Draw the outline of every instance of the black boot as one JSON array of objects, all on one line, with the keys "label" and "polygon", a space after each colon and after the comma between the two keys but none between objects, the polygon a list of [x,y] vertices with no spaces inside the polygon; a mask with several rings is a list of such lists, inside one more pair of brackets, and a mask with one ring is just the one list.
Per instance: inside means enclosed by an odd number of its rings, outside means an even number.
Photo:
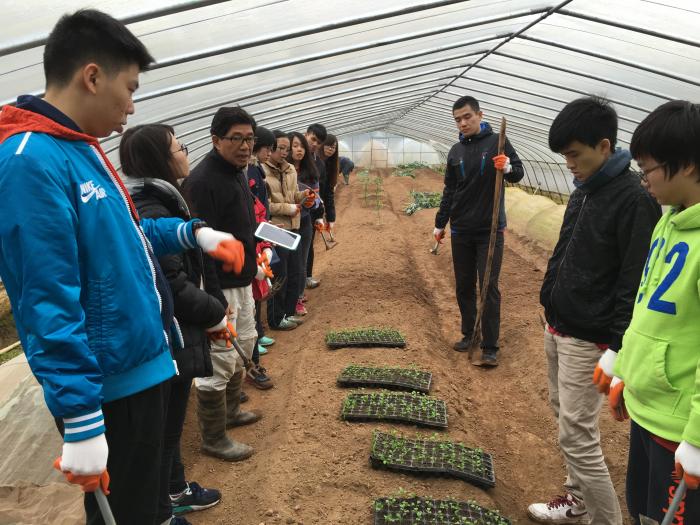
[{"label": "black boot", "polygon": [[[231,440],[225,432],[226,422],[226,391],[212,391],[196,389],[198,402],[198,416],[202,439],[201,451],[205,454],[228,461],[241,461],[253,455],[253,448],[248,445]],[[237,394],[238,400],[240,406],[240,390]]]}]

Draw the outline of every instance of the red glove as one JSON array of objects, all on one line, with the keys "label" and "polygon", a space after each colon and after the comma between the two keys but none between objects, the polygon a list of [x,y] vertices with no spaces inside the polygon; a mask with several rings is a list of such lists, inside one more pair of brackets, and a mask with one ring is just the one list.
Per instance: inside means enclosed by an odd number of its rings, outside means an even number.
[{"label": "red glove", "polygon": [[434,228],[434,230],[433,234],[436,241],[440,244],[442,244],[445,236],[445,229],[443,228]]},{"label": "red glove", "polygon": [[240,274],[243,268],[245,256],[243,244],[232,235],[228,233],[218,231],[208,227],[201,227],[196,232],[196,239],[199,246],[211,256],[216,259],[220,260],[224,263],[222,267],[224,271]]},{"label": "red glove", "polygon": [[492,158],[494,165],[497,170],[501,170],[504,173],[509,173],[512,169],[509,157],[504,154],[500,154]]},{"label": "red glove", "polygon": [[69,471],[62,471],[61,466],[62,457],[58,456],[53,463],[53,467],[57,470],[63,473],[69,483],[80,485],[84,492],[95,492],[99,486],[105,495],[110,494],[108,489],[110,480],[107,470],[104,470],[100,475],[76,475]]},{"label": "red glove", "polygon": [[303,201],[302,204],[305,208],[312,208],[315,203],[316,198],[316,194],[312,191],[308,190],[306,190],[306,196]]},{"label": "red glove", "polygon": [[603,354],[599,360],[594,371],[593,378],[593,383],[597,385],[599,392],[609,394],[611,381],[614,376],[614,364],[618,354],[612,350],[607,349]]},{"label": "red glove", "polygon": [[700,448],[691,444],[686,441],[682,441],[675,452],[675,473],[679,478],[683,477],[685,479],[688,489],[695,490],[700,486]]},{"label": "red glove", "polygon": [[609,400],[609,405],[611,413],[614,419],[621,422],[630,417],[625,407],[623,393],[625,385],[621,379],[615,376],[612,380],[610,385]]},{"label": "red glove", "polygon": [[232,338],[237,338],[237,334],[233,326],[230,322],[227,322],[225,329],[218,331],[209,332],[208,335],[211,340],[216,341],[225,341],[226,348],[232,348]]}]

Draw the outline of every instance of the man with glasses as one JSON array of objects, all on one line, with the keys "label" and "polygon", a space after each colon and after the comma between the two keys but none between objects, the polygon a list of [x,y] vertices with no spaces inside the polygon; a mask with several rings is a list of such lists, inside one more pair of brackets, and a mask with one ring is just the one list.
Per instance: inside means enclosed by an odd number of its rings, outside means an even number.
[{"label": "man with glasses", "polygon": [[[598,424],[599,414],[609,383],[602,380],[602,376],[612,377],[615,359],[631,317],[652,231],[660,216],[660,209],[629,169],[631,157],[628,151],[615,148],[617,131],[617,114],[607,101],[596,97],[586,97],[569,102],[554,120],[549,133],[549,149],[563,155],[574,177],[575,191],[570,195],[558,242],[549,261],[540,296],[547,322],[544,334],[544,345],[548,363],[549,398],[558,421],[560,447],[567,468],[566,493],[546,503],[531,504],[528,510],[529,516],[540,523],[594,523],[598,525],[623,525],[621,510],[602,452]],[[599,388],[592,381],[594,374]]]},{"label": "man with glasses", "polygon": [[[219,284],[227,301],[227,315],[238,336],[238,340],[247,358],[251,360],[257,337],[255,322],[255,308],[251,284],[258,271],[254,233],[256,226],[253,199],[245,172],[249,162],[255,141],[256,121],[241,107],[222,107],[216,113],[210,126],[213,148],[192,171],[184,185],[191,198],[195,214],[209,225],[219,230],[232,234],[244,244],[245,257],[242,271],[238,276],[224,271],[221,264],[216,263]],[[202,437],[202,453],[228,461],[239,461],[252,456],[253,448],[248,445],[231,440],[226,433],[225,429],[257,422],[261,417],[260,413],[240,411],[241,392],[245,371],[242,360],[234,350],[224,342],[214,341],[211,350],[213,377],[195,379],[198,401],[198,414]]]}]

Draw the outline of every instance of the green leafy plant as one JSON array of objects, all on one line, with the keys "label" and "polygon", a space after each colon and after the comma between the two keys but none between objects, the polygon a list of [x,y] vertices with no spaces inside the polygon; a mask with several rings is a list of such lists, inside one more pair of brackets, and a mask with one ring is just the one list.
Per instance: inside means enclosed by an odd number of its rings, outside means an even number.
[{"label": "green leafy plant", "polygon": [[433,192],[422,192],[410,191],[410,197],[411,201],[404,210],[407,215],[411,215],[422,209],[439,208],[442,196],[441,193]]},{"label": "green leafy plant", "polygon": [[411,163],[399,164],[394,173],[396,177],[406,177],[415,178],[415,171],[419,169],[426,169],[430,166],[422,162],[409,162]]},{"label": "green leafy plant", "polygon": [[406,343],[405,339],[399,331],[389,328],[373,327],[363,328],[349,329],[337,331],[331,331],[326,334],[325,341],[328,346],[332,348],[336,348],[348,346],[375,346],[404,347]]},{"label": "green leafy plant", "polygon": [[439,500],[411,495],[394,497],[380,498],[374,501],[373,506],[375,525],[397,524],[406,525],[412,524],[423,525],[511,525],[511,521],[501,515],[498,511],[485,508],[472,501],[463,502],[450,499],[446,500]]},{"label": "green leafy plant", "polygon": [[418,369],[415,365],[407,368],[389,367],[370,367],[351,364],[342,371],[337,380],[338,384],[342,386],[383,386],[420,391],[426,393],[429,391],[432,378],[432,374],[430,372]]},{"label": "green leafy plant", "polygon": [[427,439],[420,436],[412,438],[401,435],[394,431],[390,433],[375,431],[373,435],[372,446],[370,456],[374,468],[388,468],[393,470],[423,473],[444,474],[460,478],[485,488],[495,487],[495,480],[492,457],[479,448],[469,448],[463,444],[448,440],[438,439],[436,434]]},{"label": "green leafy plant", "polygon": [[341,406],[341,418],[347,420],[391,420],[441,428],[447,428],[447,409],[444,401],[415,391],[410,393],[381,391],[370,393],[355,392],[348,395]]}]

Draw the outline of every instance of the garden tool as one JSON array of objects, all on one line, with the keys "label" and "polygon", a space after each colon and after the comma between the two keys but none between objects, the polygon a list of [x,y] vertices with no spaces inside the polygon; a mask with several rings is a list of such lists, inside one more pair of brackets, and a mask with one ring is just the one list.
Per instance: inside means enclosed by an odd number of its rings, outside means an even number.
[{"label": "garden tool", "polygon": [[429,250],[430,253],[434,255],[438,255],[438,250],[440,243],[436,241],[434,247]]},{"label": "garden tool", "polygon": [[265,299],[268,299],[277,294],[282,287],[286,279],[280,279],[273,281],[272,279],[274,276],[269,262],[263,251],[257,258],[257,264],[261,266],[266,275],[266,279],[265,280],[268,286],[268,292]]},{"label": "garden tool", "polygon": [[[682,478],[675,492],[674,497],[660,525],[670,525],[674,522],[675,515],[683,498],[685,495],[687,489],[685,480]],[[640,525],[659,525],[659,522],[640,513]]]},{"label": "garden tool", "polygon": [[116,522],[111,510],[109,503],[102,489],[98,487],[94,492],[96,500],[104,521],[106,525],[116,525]]},{"label": "garden tool", "polygon": [[328,228],[328,230],[331,237],[330,242],[326,237],[324,233],[324,225],[321,223],[316,223],[314,226],[321,236],[324,242],[326,250],[330,250],[334,248],[338,245],[338,242],[333,239],[332,234]]},{"label": "garden tool", "polygon": [[248,370],[254,366],[250,360],[246,356],[243,350],[240,346],[237,340],[237,333],[229,322],[226,327],[220,331],[208,333],[211,340],[224,340],[227,348],[233,347],[241,358],[243,362],[245,369]]},{"label": "garden tool", "polygon": [[[481,333],[481,321],[485,304],[491,274],[500,208],[501,200],[501,193],[503,185],[503,171],[499,169],[496,173],[494,188],[494,193],[490,234],[484,274],[480,290],[476,316],[468,353],[471,362],[474,350],[479,346]],[[504,154],[505,144],[506,119],[502,117],[501,121],[498,144],[498,155]],[[481,362],[474,362],[478,366]]]}]

